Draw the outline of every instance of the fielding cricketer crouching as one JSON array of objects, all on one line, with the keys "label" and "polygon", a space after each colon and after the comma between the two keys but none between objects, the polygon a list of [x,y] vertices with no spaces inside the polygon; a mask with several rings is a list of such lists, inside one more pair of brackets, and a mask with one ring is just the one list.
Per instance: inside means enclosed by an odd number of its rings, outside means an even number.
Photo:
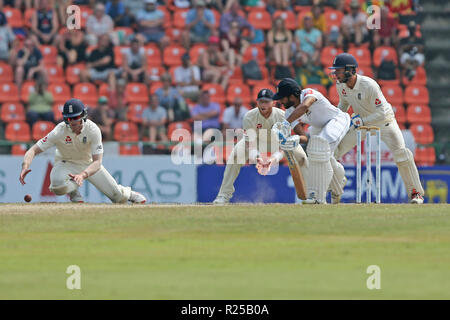
[{"label": "fielding cricketer crouching", "polygon": [[95,123],[87,119],[87,110],[82,102],[77,99],[70,99],[64,104],[62,113],[64,121],[58,124],[48,135],[41,139],[25,153],[19,180],[23,186],[26,175],[31,171],[29,168],[34,157],[51,147],[56,145],[55,163],[50,175],[50,191],[57,195],[64,195],[68,194],[72,202],[84,202],[82,197],[78,190],[84,180],[88,180],[114,203],[125,203],[129,201],[133,203],[145,203],[146,199],[143,195],[126,187],[119,185],[106,169],[102,166],[103,148],[100,128]]}]

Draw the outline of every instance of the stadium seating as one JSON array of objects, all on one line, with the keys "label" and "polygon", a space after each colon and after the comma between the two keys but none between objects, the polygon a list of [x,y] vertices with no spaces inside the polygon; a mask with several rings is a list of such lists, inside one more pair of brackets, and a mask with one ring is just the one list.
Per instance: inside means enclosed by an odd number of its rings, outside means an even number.
[{"label": "stadium seating", "polygon": [[12,83],[0,83],[0,103],[7,102],[20,102],[18,89],[16,85]]},{"label": "stadium seating", "polygon": [[20,100],[25,103],[28,103],[29,97],[29,95],[33,92],[35,92],[35,85],[34,81],[27,81],[22,84],[20,95]]},{"label": "stadium seating", "polygon": [[37,141],[47,135],[55,126],[56,125],[52,122],[46,121],[38,121],[33,124],[32,131],[32,140]]},{"label": "stadium seating", "polygon": [[[320,56],[320,60],[322,64],[324,67],[328,67],[332,66],[334,59],[338,54],[342,53],[342,51],[341,50],[334,47],[328,46],[322,49]],[[327,75],[330,71],[331,70],[327,70]]]},{"label": "stadium seating", "polygon": [[127,110],[127,119],[130,121],[137,123],[142,123],[143,120],[142,115],[142,114],[144,110],[147,106],[145,104],[137,103],[130,103]]},{"label": "stadium seating", "polygon": [[406,122],[407,121],[406,112],[403,106],[401,105],[392,105],[393,110],[395,114],[395,117],[398,123],[404,125]]},{"label": "stadium seating", "polygon": [[5,132],[5,136],[6,140],[20,142],[29,142],[31,139],[31,133],[29,125],[26,122],[22,121],[11,121],[13,122],[9,122],[6,126]]},{"label": "stadium seating", "polygon": [[223,89],[219,84],[210,83],[206,83],[202,86],[202,90],[208,90],[208,91],[210,95],[210,100],[219,103],[225,103],[226,99],[224,90]]},{"label": "stadium seating", "polygon": [[310,88],[320,92],[321,93],[326,97],[328,96],[328,93],[326,89],[323,85],[317,84],[308,84],[304,87],[306,88]]},{"label": "stadium seating", "polygon": [[414,85],[410,85],[406,87],[405,92],[405,103],[408,104],[421,104],[428,105],[429,103],[429,96],[428,89],[424,86]]},{"label": "stadium seating", "polygon": [[397,85],[386,85],[381,88],[384,95],[387,101],[392,104],[399,105],[403,105],[404,101],[403,95],[403,91],[401,87]]},{"label": "stadium seating", "polygon": [[412,104],[407,107],[406,113],[407,121],[411,124],[431,124],[431,112],[430,108],[426,105],[422,105]]},{"label": "stadium seating", "polygon": [[24,121],[26,120],[25,109],[22,103],[15,103],[9,102],[11,103],[4,103],[1,107],[0,120],[3,122],[20,121]]},{"label": "stadium seating", "polygon": [[381,64],[383,60],[391,60],[396,64],[394,65],[398,65],[398,59],[396,50],[392,47],[382,46],[377,48],[376,48],[373,55],[373,62],[374,66],[378,68]]},{"label": "stadium seating", "polygon": [[284,20],[286,29],[293,31],[297,29],[298,28],[298,24],[296,15],[291,11],[284,11],[278,10],[274,12],[273,19],[280,17]]},{"label": "stadium seating", "polygon": [[64,83],[66,80],[64,72],[64,70],[60,67],[56,65],[48,65],[45,67],[47,74],[49,83]]},{"label": "stadium seating", "polygon": [[181,30],[182,30],[185,28],[186,24],[186,18],[188,10],[189,9],[179,9],[175,11],[173,15],[173,19],[172,26]]},{"label": "stadium seating", "polygon": [[419,144],[426,145],[432,143],[434,139],[434,135],[432,127],[428,124],[414,124],[410,126],[410,130],[415,138],[415,142]]},{"label": "stadium seating", "polygon": [[40,46],[40,50],[41,52],[43,57],[43,61],[44,65],[55,65],[56,63],[57,53],[57,49],[55,46],[47,45],[42,45]]},{"label": "stadium seating", "polygon": [[342,19],[344,15],[341,11],[327,8],[325,8],[324,15],[326,23],[327,30],[328,34],[333,28],[339,28],[341,24]]},{"label": "stadium seating", "polygon": [[139,103],[148,103],[149,99],[148,91],[146,85],[142,83],[135,83],[131,82],[126,85],[126,96],[128,97],[128,101],[130,102]]},{"label": "stadium seating", "polygon": [[52,108],[54,116],[54,120],[57,122],[59,122],[63,120],[62,114],[64,103],[65,102],[57,102],[59,103],[54,103]]},{"label": "stadium seating", "polygon": [[192,133],[192,129],[190,123],[186,121],[180,121],[178,122],[173,122],[168,125],[168,129],[167,134],[168,132],[168,137],[170,138],[175,130],[180,129],[184,129],[188,131],[190,133]]},{"label": "stadium seating", "polygon": [[163,56],[163,61],[166,66],[176,66],[181,65],[181,58],[184,54],[187,51],[180,45],[172,44],[174,45],[170,45],[164,49]]},{"label": "stadium seating", "polygon": [[263,10],[251,10],[248,15],[248,20],[249,22],[254,28],[264,30],[270,30],[272,27],[272,19],[270,15],[267,11]]},{"label": "stadium seating", "polygon": [[14,144],[11,148],[11,155],[22,156],[26,153],[27,149],[27,145],[22,143],[18,144]]},{"label": "stadium seating", "polygon": [[269,89],[273,91],[273,92],[277,92],[275,88],[271,83],[267,81],[268,82],[262,82],[257,84],[252,87],[251,94],[252,100],[256,100],[258,93],[263,89]]},{"label": "stadium seating", "polygon": [[86,82],[84,83],[80,83],[76,84],[73,88],[73,95],[85,103],[85,104],[95,108],[97,104],[98,99],[98,95],[97,88],[94,84]]},{"label": "stadium seating", "polygon": [[436,158],[435,149],[432,147],[428,147],[420,146],[416,148],[414,158],[417,165],[424,166],[431,166],[435,164]]},{"label": "stadium seating", "polygon": [[132,122],[128,121],[119,121],[115,124],[114,129],[114,138],[116,141],[123,142],[137,142],[139,139],[138,128],[136,124]]},{"label": "stadium seating", "polygon": [[154,44],[147,44],[144,48],[146,56],[147,56],[147,62],[149,66],[161,66],[162,64],[161,52],[159,48]]},{"label": "stadium seating", "polygon": [[226,99],[230,105],[231,104],[232,104],[235,98],[238,96],[241,98],[244,104],[249,104],[252,100],[250,95],[250,91],[248,86],[234,85],[229,85],[227,90],[226,93]]},{"label": "stadium seating", "polygon": [[120,155],[133,156],[140,155],[142,154],[140,149],[139,145],[135,144],[120,144],[119,147],[119,153]]},{"label": "stadium seating", "polygon": [[14,76],[13,70],[11,66],[10,65],[3,62],[0,62],[0,83],[7,82],[13,82]]},{"label": "stadium seating", "polygon": [[57,102],[64,102],[71,98],[72,96],[70,87],[66,84],[50,84],[48,88],[48,90],[52,93],[54,101]]},{"label": "stadium seating", "polygon": [[78,64],[72,65],[67,67],[65,72],[66,80],[70,85],[73,85],[80,82],[80,75],[81,71],[86,69],[86,65],[84,63],[80,63]]},{"label": "stadium seating", "polygon": [[416,73],[414,77],[410,80],[404,75],[402,78],[402,84],[406,86],[410,85],[414,85],[425,86],[427,82],[426,72],[424,68],[422,66],[418,66],[416,69]]},{"label": "stadium seating", "polygon": [[371,66],[372,62],[371,54],[369,50],[367,48],[361,47],[357,47],[349,49],[348,53],[353,55],[356,59],[358,61],[358,65],[359,67],[364,66]]},{"label": "stadium seating", "polygon": [[333,105],[337,106],[339,102],[339,95],[337,91],[337,89],[335,85],[331,85],[329,89],[328,98]]},{"label": "stadium seating", "polygon": [[13,28],[22,28],[24,25],[23,17],[22,13],[19,9],[8,7],[4,7],[3,10],[8,22],[8,25]]}]

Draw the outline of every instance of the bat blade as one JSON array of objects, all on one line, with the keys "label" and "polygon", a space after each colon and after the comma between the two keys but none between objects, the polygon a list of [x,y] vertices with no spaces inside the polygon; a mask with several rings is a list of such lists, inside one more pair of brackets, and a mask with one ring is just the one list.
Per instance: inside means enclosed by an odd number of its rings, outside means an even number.
[{"label": "bat blade", "polygon": [[304,179],[299,165],[295,159],[292,151],[288,151],[284,150],[284,153],[287,160],[289,169],[292,177],[298,198],[303,199],[301,200],[306,200],[306,191]]}]

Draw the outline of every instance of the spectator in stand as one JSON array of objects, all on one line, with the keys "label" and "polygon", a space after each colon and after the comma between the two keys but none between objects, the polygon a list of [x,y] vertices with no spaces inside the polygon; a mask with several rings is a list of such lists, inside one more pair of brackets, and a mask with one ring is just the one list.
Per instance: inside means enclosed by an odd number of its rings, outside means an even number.
[{"label": "spectator in stand", "polygon": [[59,23],[57,13],[54,9],[50,0],[39,0],[38,8],[32,16],[31,21],[31,31],[37,38],[41,44],[47,45],[49,44],[54,45],[56,42],[56,38],[59,27]]},{"label": "spectator in stand", "polygon": [[108,86],[107,96],[108,94],[108,102],[109,108],[115,111],[116,117],[118,119],[121,121],[126,121],[127,106],[127,102],[128,102],[126,94],[126,87],[127,83],[124,79],[120,78],[117,81],[116,89],[114,90]]},{"label": "spectator in stand", "polygon": [[239,26],[239,30],[242,35],[244,30],[248,30],[249,34],[248,38],[253,39],[255,35],[254,28],[247,20],[245,17],[239,14],[241,9],[239,3],[235,0],[231,5],[230,11],[227,12],[222,15],[220,21],[220,25],[219,30],[221,34],[226,34],[229,32],[232,22],[237,22]]},{"label": "spectator in stand", "polygon": [[130,48],[125,52],[122,66],[124,73],[124,75],[128,81],[135,82],[144,82],[148,84],[149,78],[147,74],[147,59],[144,48],[140,46],[139,42],[135,37],[131,42]]},{"label": "spectator in stand", "polygon": [[53,101],[53,97],[51,93],[47,89],[47,83],[45,77],[41,74],[37,72],[37,78],[35,84],[35,90],[30,93],[28,102],[27,113],[27,121],[32,127],[35,122],[39,120],[48,121],[54,122],[54,116],[52,108]]},{"label": "spectator in stand", "polygon": [[157,9],[157,0],[145,0],[145,11],[139,11],[137,15],[139,38],[143,43],[151,42],[159,44],[161,49],[165,48],[169,44],[170,40],[166,35],[163,27],[164,19],[164,13],[160,10]]},{"label": "spectator in stand", "polygon": [[369,35],[368,30],[366,24],[367,19],[367,15],[360,10],[360,5],[358,0],[353,0],[350,4],[350,13],[345,15],[342,20],[341,24],[341,28],[337,43],[339,47],[344,49],[344,51],[347,51],[349,44],[352,43],[358,46],[365,42],[369,41]]},{"label": "spectator in stand", "polygon": [[243,56],[245,51],[249,45],[247,41],[241,38],[240,33],[239,24],[237,21],[233,21],[229,30],[227,34],[223,34],[221,41],[221,49],[224,53],[226,58],[228,62],[228,66],[230,71],[234,72],[235,67],[241,67],[242,63]]},{"label": "spectator in stand", "polygon": [[[98,3],[95,7],[93,14],[88,17],[86,24],[86,38],[89,44],[94,46],[97,45],[100,36],[105,35],[112,36],[114,28],[114,23],[110,16],[105,13],[105,7],[102,3]],[[115,39],[114,43],[116,44],[119,42]]]},{"label": "spectator in stand", "polygon": [[87,61],[86,60],[86,50],[88,46],[84,38],[84,33],[80,30],[72,30],[65,33],[59,37],[57,46],[58,50],[57,64],[65,69],[68,66]]},{"label": "spectator in stand", "polygon": [[296,36],[295,40],[296,42],[296,66],[303,66],[311,64],[314,65],[318,65],[320,62],[320,53],[322,46],[322,36],[321,32],[313,27],[312,14],[307,14],[304,18],[303,25],[304,23],[304,29],[297,30],[295,34]]},{"label": "spectator in stand", "polygon": [[290,52],[292,41],[292,35],[290,31],[286,29],[284,19],[280,17],[275,18],[272,24],[272,29],[268,32],[267,39],[268,43],[268,47],[271,51],[271,56],[274,58],[277,65],[289,66],[289,62]]},{"label": "spectator in stand", "polygon": [[410,80],[414,77],[416,72],[416,68],[424,63],[425,56],[423,55],[424,50],[424,42],[422,38],[417,38],[415,32],[416,28],[416,24],[414,21],[410,21],[408,25],[409,33],[409,37],[401,39],[400,42],[399,52],[400,56],[400,63],[403,69],[404,75],[408,77]]},{"label": "spectator in stand", "polygon": [[12,7],[17,9],[22,10],[22,4],[24,5],[25,9],[29,9],[36,6],[35,5],[35,4],[37,0],[0,0],[0,10],[1,10],[6,6]]},{"label": "spectator in stand", "polygon": [[112,128],[115,120],[115,112],[109,108],[108,103],[108,99],[102,95],[98,100],[98,104],[96,108],[88,110],[89,118],[98,125],[101,131],[103,141],[108,141],[113,140],[113,132]]},{"label": "spectator in stand", "polygon": [[[193,121],[201,121],[202,125],[203,141],[209,141],[214,133],[214,131],[210,129],[220,129],[219,117],[221,109],[218,103],[212,102],[210,100],[210,96],[209,91],[205,90],[200,93],[199,103],[192,109],[191,113]],[[193,139],[196,141],[200,141],[200,137],[197,136]]]},{"label": "spectator in stand", "polygon": [[159,100],[156,94],[150,97],[150,105],[144,110],[142,115],[143,121],[143,127],[148,129],[149,141],[154,142],[159,138],[159,141],[164,142],[168,141],[165,125],[167,121],[167,114],[166,110],[159,104]]},{"label": "spectator in stand", "polygon": [[414,1],[412,0],[405,0],[401,1],[395,0],[384,0],[385,4],[388,8],[390,12],[394,14],[397,18],[398,15],[406,15],[411,14],[414,10]]},{"label": "spectator in stand", "polygon": [[223,114],[222,123],[222,128],[224,136],[226,137],[226,130],[229,129],[241,129],[240,131],[236,130],[235,133],[239,133],[243,128],[243,119],[245,115],[249,109],[242,105],[242,101],[241,97],[235,97],[233,105],[226,108]]},{"label": "spectator in stand", "polygon": [[269,0],[265,3],[267,3],[266,8],[268,12],[272,15],[276,12],[274,11],[292,11],[292,6],[291,8],[290,0]]},{"label": "spectator in stand", "polygon": [[218,11],[219,12],[224,12],[224,5],[223,0],[205,0],[206,6],[209,9],[213,9]]},{"label": "spectator in stand", "polygon": [[[313,23],[313,27],[320,31],[323,35],[327,32],[327,28],[325,15],[324,15],[322,6],[316,3],[312,6],[311,10]],[[303,28],[303,21],[301,21],[301,25],[300,28]]]},{"label": "spectator in stand", "polygon": [[389,15],[389,9],[383,5],[380,10],[380,29],[374,29],[373,37],[375,47],[383,46],[397,46],[398,42],[397,33],[397,27],[398,23],[397,19]]},{"label": "spectator in stand", "polygon": [[18,51],[17,56],[12,59],[16,62],[15,73],[15,81],[19,91],[24,80],[33,80],[38,73],[41,73],[44,78],[46,74],[44,66],[42,60],[43,57],[41,51],[37,48],[35,39],[31,36],[26,39],[25,40],[23,48]]},{"label": "spectator in stand", "polygon": [[189,108],[185,101],[181,95],[177,88],[173,87],[172,84],[171,78],[169,73],[166,73],[161,76],[161,81],[163,82],[163,86],[155,91],[155,95],[157,95],[160,101],[160,105],[164,107],[167,111],[168,117],[169,122],[179,121],[183,121],[190,118]]},{"label": "spectator in stand", "polygon": [[190,56],[187,53],[182,56],[182,65],[176,68],[174,72],[175,80],[177,86],[179,91],[183,97],[195,101],[197,101],[199,94],[199,85],[201,85],[201,81],[200,70],[198,66],[191,64]]},{"label": "spectator in stand", "polygon": [[213,34],[215,27],[215,18],[213,12],[209,9],[205,8],[206,4],[204,0],[195,0],[195,7],[187,12],[186,19],[186,25],[185,30],[182,34],[182,43],[185,48],[189,49],[192,43],[204,43],[208,41],[209,37]]},{"label": "spectator in stand", "polygon": [[191,4],[191,1],[189,0],[173,0],[173,4],[176,8],[181,9],[183,9],[190,8]]},{"label": "spectator in stand", "polygon": [[226,65],[227,62],[223,54],[220,50],[219,42],[219,38],[215,36],[211,36],[209,40],[207,49],[200,53],[199,58],[199,65],[202,70],[202,78],[204,82],[220,83],[223,88],[226,89],[228,82],[229,78],[232,74]]},{"label": "spectator in stand", "polygon": [[106,34],[99,37],[99,44],[97,48],[93,50],[89,56],[86,70],[81,70],[80,77],[82,82],[95,81],[108,81],[110,86],[111,90],[116,91],[116,78],[118,71],[115,67],[114,60],[114,53],[113,48],[110,41],[109,35]]},{"label": "spectator in stand", "polygon": [[110,0],[106,2],[105,6],[105,10],[106,14],[110,16],[112,19],[115,26],[118,26],[119,23],[123,18],[125,14],[125,6],[122,0]]},{"label": "spectator in stand", "polygon": [[11,28],[7,23],[7,21],[6,17],[4,13],[0,11],[0,60],[8,62],[10,58],[10,48],[11,48],[16,37],[15,36]]}]

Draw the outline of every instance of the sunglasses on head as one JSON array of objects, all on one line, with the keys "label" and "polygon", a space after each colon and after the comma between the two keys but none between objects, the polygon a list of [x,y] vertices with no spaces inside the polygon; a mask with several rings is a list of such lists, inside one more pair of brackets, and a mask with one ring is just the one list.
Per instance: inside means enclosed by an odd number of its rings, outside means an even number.
[{"label": "sunglasses on head", "polygon": [[79,120],[84,116],[82,115],[77,115],[79,116],[69,117],[64,118],[68,121],[75,121]]}]

